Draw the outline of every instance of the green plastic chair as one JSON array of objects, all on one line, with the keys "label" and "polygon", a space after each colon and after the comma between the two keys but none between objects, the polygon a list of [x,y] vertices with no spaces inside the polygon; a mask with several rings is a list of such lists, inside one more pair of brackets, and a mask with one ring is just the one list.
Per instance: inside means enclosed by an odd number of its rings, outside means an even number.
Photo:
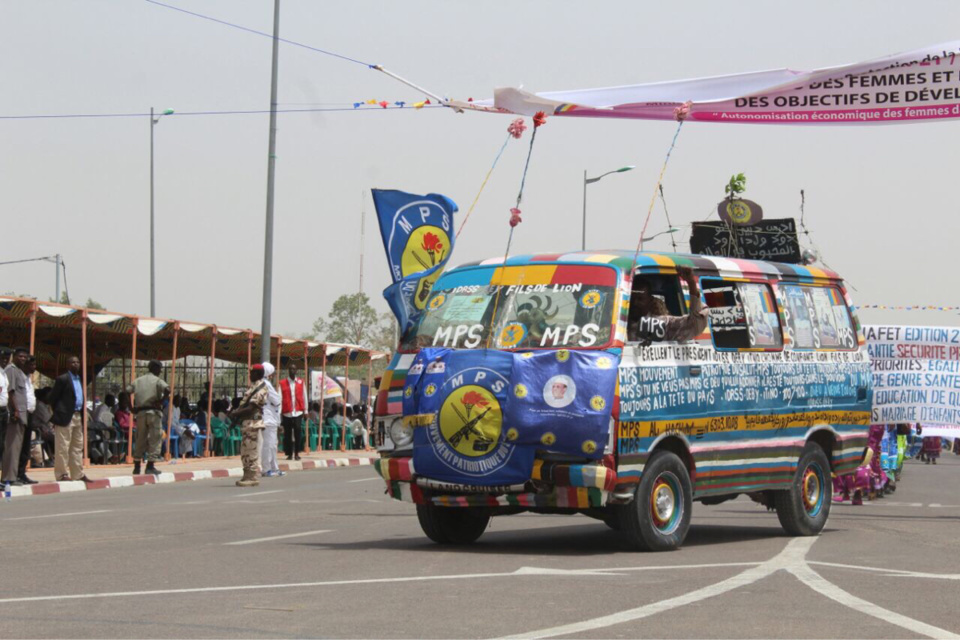
[{"label": "green plastic chair", "polygon": [[232,456],[238,455],[242,438],[239,424],[232,424],[229,429],[225,445],[225,455]]},{"label": "green plastic chair", "polygon": [[322,446],[323,450],[334,450],[339,449],[341,431],[339,426],[331,420],[324,421],[323,430]]},{"label": "green plastic chair", "polygon": [[228,455],[225,452],[227,445],[229,426],[216,417],[211,418],[211,430],[213,437],[211,444],[211,449],[216,456]]},{"label": "green plastic chair", "polygon": [[316,421],[310,420],[308,423],[308,446],[311,451],[316,451],[319,440],[319,425]]}]

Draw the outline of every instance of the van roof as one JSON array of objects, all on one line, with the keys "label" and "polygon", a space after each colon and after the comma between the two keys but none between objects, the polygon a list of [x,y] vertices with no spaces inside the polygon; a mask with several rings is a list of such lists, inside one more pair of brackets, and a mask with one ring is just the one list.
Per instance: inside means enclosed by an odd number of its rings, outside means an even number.
[{"label": "van roof", "polygon": [[[672,271],[678,266],[689,266],[701,273],[712,273],[732,277],[747,275],[776,276],[785,280],[809,281],[818,280],[841,280],[840,276],[831,270],[804,265],[703,255],[644,251],[637,255],[637,266]],[[636,253],[632,250],[604,250],[600,251],[577,251],[566,253],[534,254],[510,256],[505,263],[509,266],[541,262],[554,262],[578,264],[607,264],[617,267],[622,271],[628,271]],[[450,270],[474,266],[496,266],[504,263],[502,256],[458,265]]]}]

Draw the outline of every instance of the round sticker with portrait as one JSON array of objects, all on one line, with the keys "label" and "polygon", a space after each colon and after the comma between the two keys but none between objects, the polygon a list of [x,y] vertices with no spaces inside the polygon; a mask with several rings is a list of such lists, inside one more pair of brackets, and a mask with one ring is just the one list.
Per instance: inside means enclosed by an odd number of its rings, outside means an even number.
[{"label": "round sticker with portrait", "polygon": [[557,375],[548,379],[543,389],[543,397],[546,404],[553,408],[563,408],[571,404],[576,399],[576,385],[571,377],[564,375]]}]

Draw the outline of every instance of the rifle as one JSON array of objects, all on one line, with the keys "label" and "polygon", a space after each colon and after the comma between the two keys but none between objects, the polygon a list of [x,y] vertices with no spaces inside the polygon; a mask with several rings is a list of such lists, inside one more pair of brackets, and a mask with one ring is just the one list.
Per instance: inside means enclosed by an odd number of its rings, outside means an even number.
[{"label": "rifle", "polygon": [[476,444],[483,442],[485,447],[490,441],[485,435],[474,427],[491,409],[488,408],[474,418],[465,423],[461,428],[450,437],[450,442],[452,446],[457,447],[462,439],[469,436],[471,432],[476,436],[477,440],[474,444],[474,448],[476,451]]}]

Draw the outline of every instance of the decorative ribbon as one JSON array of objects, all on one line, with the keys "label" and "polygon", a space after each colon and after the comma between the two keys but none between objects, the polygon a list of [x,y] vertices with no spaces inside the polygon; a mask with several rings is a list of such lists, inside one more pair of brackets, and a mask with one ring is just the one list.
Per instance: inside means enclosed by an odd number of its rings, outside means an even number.
[{"label": "decorative ribbon", "polygon": [[474,199],[467,211],[456,234],[457,239],[471,215],[488,181],[499,161],[507,145],[511,138],[519,139],[527,128],[522,118],[516,118],[507,128],[508,135],[501,146]]},{"label": "decorative ribbon", "polygon": [[632,276],[639,254],[642,251],[647,228],[649,222],[653,211],[663,178],[680,132],[690,110],[691,102],[687,102],[676,108],[674,112],[678,125],[671,142],[655,185],[649,205],[647,214],[641,231],[630,272]]}]

